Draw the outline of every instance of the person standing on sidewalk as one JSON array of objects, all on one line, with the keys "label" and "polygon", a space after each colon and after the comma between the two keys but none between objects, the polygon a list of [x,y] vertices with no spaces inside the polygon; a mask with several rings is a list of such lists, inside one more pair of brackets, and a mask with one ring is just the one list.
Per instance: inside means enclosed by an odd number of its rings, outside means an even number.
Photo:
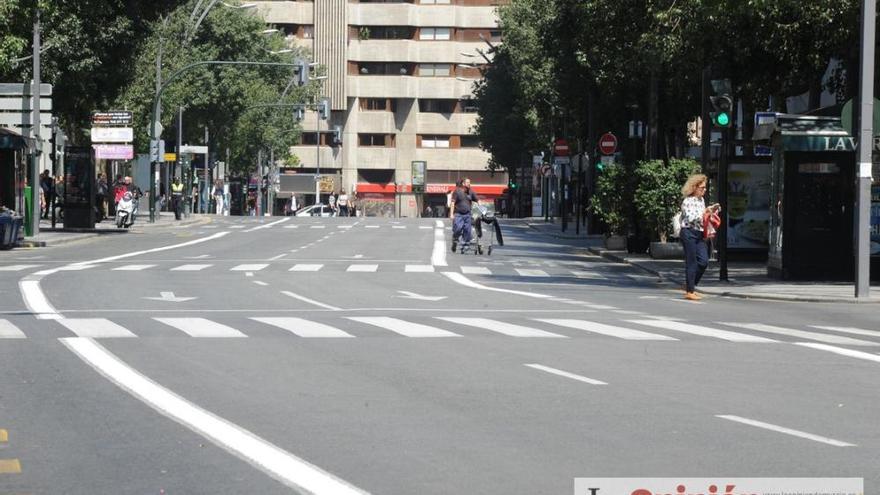
[{"label": "person standing on sidewalk", "polygon": [[107,208],[106,203],[109,190],[105,175],[102,172],[98,177],[96,184],[96,204],[98,211],[98,222],[102,221],[107,218]]},{"label": "person standing on sidewalk", "polygon": [[684,248],[686,273],[685,299],[697,301],[703,298],[696,293],[696,287],[699,283],[708,265],[708,246],[703,234],[704,224],[704,218],[708,215],[720,212],[720,206],[716,204],[707,208],[704,201],[707,185],[707,176],[700,174],[691,175],[682,188],[683,201],[681,207],[681,229],[680,238]]},{"label": "person standing on sidewalk", "polygon": [[454,212],[453,229],[452,252],[455,252],[458,245],[458,239],[461,237],[463,244],[467,245],[471,242],[472,238],[471,232],[472,228],[472,207],[474,203],[478,203],[478,197],[472,192],[470,179],[466,177],[460,180],[452,194],[452,200]]},{"label": "person standing on sidewalk", "polygon": [[172,205],[176,221],[181,219],[181,211],[183,200],[183,185],[178,177],[174,177],[171,186]]}]

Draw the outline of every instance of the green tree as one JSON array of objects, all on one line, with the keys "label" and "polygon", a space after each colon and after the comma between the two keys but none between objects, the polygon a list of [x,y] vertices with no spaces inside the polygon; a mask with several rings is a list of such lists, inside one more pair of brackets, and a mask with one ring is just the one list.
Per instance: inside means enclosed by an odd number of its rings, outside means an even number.
[{"label": "green tree", "polygon": [[665,243],[671,231],[671,222],[674,215],[679,211],[682,200],[681,189],[689,176],[699,171],[700,165],[692,159],[670,159],[667,164],[660,160],[648,160],[639,162],[634,171],[634,178],[637,185],[634,192],[633,199],[636,211],[653,238]]}]

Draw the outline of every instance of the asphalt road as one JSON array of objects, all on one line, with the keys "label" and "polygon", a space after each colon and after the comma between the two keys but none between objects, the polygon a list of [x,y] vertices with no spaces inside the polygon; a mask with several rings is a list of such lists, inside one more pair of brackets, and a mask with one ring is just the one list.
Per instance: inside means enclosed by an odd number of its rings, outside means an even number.
[{"label": "asphalt road", "polygon": [[491,256],[449,253],[449,221],[410,219],[224,218],[196,227],[152,228],[58,247],[0,252],[0,493],[62,494],[228,493],[527,494],[569,494],[575,477],[654,476],[709,477],[864,477],[866,487],[880,484],[880,398],[880,319],[876,306],[765,302],[718,298],[686,303],[680,291],[639,270],[591,256],[574,241],[552,240],[521,224],[505,226],[505,246],[496,246]]}]

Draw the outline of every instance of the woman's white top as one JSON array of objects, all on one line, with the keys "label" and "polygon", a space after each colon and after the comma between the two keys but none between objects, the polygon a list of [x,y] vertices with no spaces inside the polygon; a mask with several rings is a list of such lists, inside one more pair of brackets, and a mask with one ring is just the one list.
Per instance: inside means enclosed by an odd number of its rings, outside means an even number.
[{"label": "woman's white top", "polygon": [[699,231],[703,231],[703,214],[706,208],[704,200],[702,197],[690,196],[685,198],[682,204],[682,210],[684,214],[682,224],[682,228],[691,228]]}]

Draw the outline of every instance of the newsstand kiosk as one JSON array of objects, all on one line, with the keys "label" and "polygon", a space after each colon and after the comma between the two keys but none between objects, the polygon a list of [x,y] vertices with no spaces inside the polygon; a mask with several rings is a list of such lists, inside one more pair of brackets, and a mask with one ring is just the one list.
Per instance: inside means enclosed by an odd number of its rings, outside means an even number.
[{"label": "newsstand kiosk", "polygon": [[758,119],[754,137],[755,141],[770,140],[773,151],[771,170],[771,207],[767,275],[777,278],[797,280],[833,280],[850,281],[854,279],[854,237],[853,233],[855,200],[855,140],[842,126],[839,118],[782,114],[762,114]]}]

